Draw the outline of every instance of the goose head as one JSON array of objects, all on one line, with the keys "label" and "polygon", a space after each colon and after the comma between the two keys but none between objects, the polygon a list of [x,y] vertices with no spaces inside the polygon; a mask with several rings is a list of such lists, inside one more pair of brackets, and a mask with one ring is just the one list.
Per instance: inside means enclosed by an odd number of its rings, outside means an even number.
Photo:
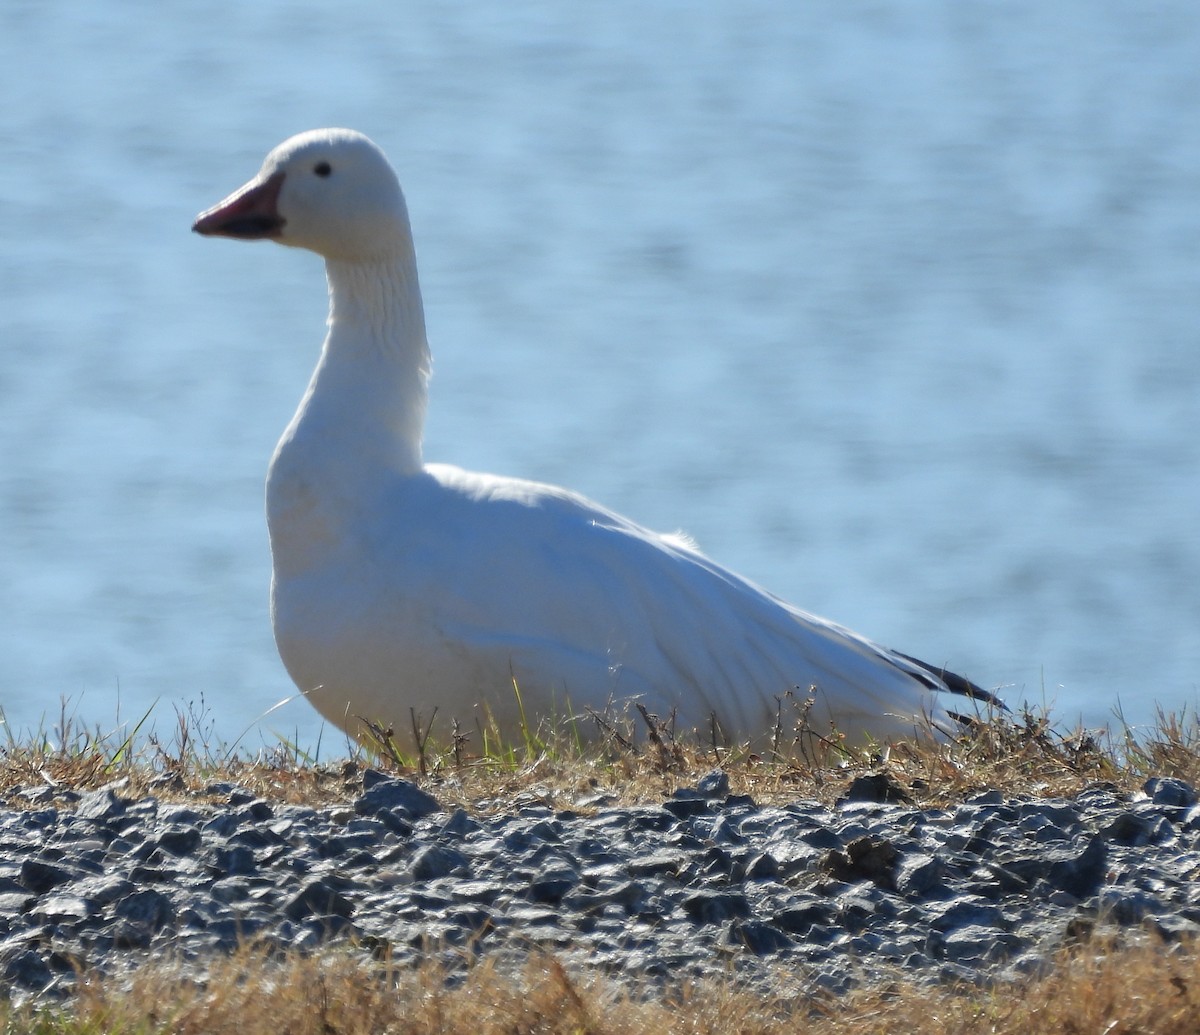
[{"label": "goose head", "polygon": [[269,152],[256,178],[197,217],[192,230],[203,235],[246,240],[266,239],[316,252],[327,259],[353,262],[383,259],[411,250],[411,234],[403,195],[394,171],[382,151],[365,135],[348,129],[319,129],[293,136]]}]

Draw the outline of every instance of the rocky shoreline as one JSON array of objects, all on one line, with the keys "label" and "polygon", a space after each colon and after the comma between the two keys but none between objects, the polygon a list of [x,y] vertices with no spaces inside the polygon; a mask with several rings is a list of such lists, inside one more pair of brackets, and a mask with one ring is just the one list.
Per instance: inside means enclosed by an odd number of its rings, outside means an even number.
[{"label": "rocky shoreline", "polygon": [[599,970],[642,986],[729,975],[777,994],[798,995],[899,975],[920,981],[1002,980],[1041,968],[1061,946],[1104,930],[1150,932],[1168,941],[1200,933],[1200,811],[1196,790],[1180,780],[1154,778],[1132,797],[1099,783],[1068,799],[1007,798],[988,791],[950,808],[918,808],[884,776],[859,778],[833,806],[804,802],[768,807],[730,792],[727,776],[717,770],[656,806],[614,807],[602,793],[576,803],[577,812],[528,807],[490,817],[447,808],[413,783],[367,770],[360,795],[349,805],[316,808],[268,802],[233,784],[212,784],[198,800],[177,804],[150,796],[126,800],[119,785],[81,793],[43,786],[12,789],[0,809],[0,980],[9,997],[47,999],[70,994],[80,966],[110,973],[149,957],[176,956],[195,971],[251,938],[274,950],[309,952],[331,942],[347,942],[401,967],[435,957],[453,972],[488,954],[515,961],[547,949],[569,967]]}]

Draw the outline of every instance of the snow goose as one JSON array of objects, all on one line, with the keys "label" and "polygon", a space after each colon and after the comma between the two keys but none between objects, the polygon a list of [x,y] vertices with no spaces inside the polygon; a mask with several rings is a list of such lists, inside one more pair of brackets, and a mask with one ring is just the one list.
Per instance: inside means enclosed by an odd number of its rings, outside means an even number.
[{"label": "snow goose", "polygon": [[413,712],[445,733],[453,719],[469,730],[483,719],[514,735],[522,722],[600,712],[633,700],[680,728],[717,729],[722,738],[763,742],[788,691],[815,698],[813,722],[831,721],[848,737],[886,739],[932,728],[948,732],[976,700],[999,703],[966,680],[880,646],[838,625],[799,610],[707,558],[681,537],[656,534],[566,489],[424,462],[421,445],[430,362],[412,235],[402,190],[384,153],[365,136],[342,128],[297,134],[270,152],[256,178],[196,219],[193,229],[202,235],[275,242],[309,249],[325,259],[330,303],[328,330],[314,375],[268,466],[266,503],[273,567],[271,614],[280,657],[300,690],[325,718],[359,737],[365,720],[407,731]]}]

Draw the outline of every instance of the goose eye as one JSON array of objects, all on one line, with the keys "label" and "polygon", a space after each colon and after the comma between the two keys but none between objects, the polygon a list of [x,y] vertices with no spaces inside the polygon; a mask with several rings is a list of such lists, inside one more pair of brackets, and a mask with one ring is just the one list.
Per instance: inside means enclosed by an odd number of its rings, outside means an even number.
[{"label": "goose eye", "polygon": [[315,166],[313,170],[316,175],[320,177],[325,178],[331,174],[332,170],[331,166],[328,162],[322,161]]}]

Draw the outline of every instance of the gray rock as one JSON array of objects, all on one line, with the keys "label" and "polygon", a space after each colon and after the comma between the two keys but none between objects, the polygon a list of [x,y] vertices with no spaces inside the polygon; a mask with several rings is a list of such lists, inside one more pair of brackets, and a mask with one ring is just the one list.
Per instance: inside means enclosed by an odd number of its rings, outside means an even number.
[{"label": "gray rock", "polygon": [[725,771],[718,769],[709,772],[697,782],[696,791],[706,799],[722,799],[728,796],[730,788],[729,776]]},{"label": "gray rock", "polygon": [[912,803],[912,797],[887,771],[855,777],[849,784],[839,802],[908,803]]},{"label": "gray rock", "polygon": [[1187,809],[1197,804],[1199,799],[1195,789],[1184,781],[1173,778],[1151,777],[1142,788],[1154,804],[1166,806],[1177,809]]},{"label": "gray rock", "polygon": [[643,883],[626,880],[617,882],[605,882],[604,886],[592,891],[576,889],[563,898],[562,905],[585,914],[599,913],[609,906],[619,906],[621,916],[634,911],[644,901],[646,894]]},{"label": "gray rock", "polygon": [[33,794],[40,807],[17,795],[0,812],[0,993],[53,997],[70,988],[71,960],[105,971],[148,951],[170,950],[198,970],[253,935],[271,946],[308,951],[347,935],[363,951],[387,951],[404,966],[426,955],[454,969],[485,953],[517,964],[533,945],[554,949],[570,967],[606,969],[624,980],[669,982],[732,972],[741,980],[768,984],[786,972],[800,995],[872,979],[902,965],[914,981],[999,980],[1034,969],[1066,942],[1121,928],[1170,940],[1200,935],[1200,805],[1190,785],[1152,779],[1132,802],[1099,784],[1068,800],[1010,800],[989,792],[951,809],[922,810],[865,787],[836,809],[805,802],[764,808],[728,792],[727,778],[717,770],[661,804],[618,809],[599,799],[595,816],[528,806],[513,814],[442,813],[435,798],[409,782],[368,770],[355,807],[317,808],[269,803],[232,784],[188,805],[119,798],[117,785],[74,797]]},{"label": "gray rock", "polygon": [[575,871],[561,865],[557,867],[550,866],[535,876],[530,882],[526,894],[530,901],[542,903],[557,903],[577,885],[579,878]]},{"label": "gray rock", "polygon": [[43,955],[39,952],[29,948],[21,948],[8,951],[0,945],[0,978],[6,985],[37,992],[45,990],[51,983],[55,976]]},{"label": "gray rock", "polygon": [[98,905],[93,901],[76,894],[64,893],[50,893],[40,898],[32,911],[32,917],[40,922],[50,924],[79,923],[95,913]]},{"label": "gray rock", "polygon": [[692,860],[688,853],[676,850],[663,850],[639,856],[631,860],[628,865],[630,874],[637,877],[667,874],[677,876],[686,869]]},{"label": "gray rock", "polygon": [[0,893],[0,917],[22,914],[30,910],[37,900],[37,896],[27,892],[10,892]]},{"label": "gray rock", "polygon": [[822,864],[824,869],[838,881],[868,880],[883,888],[895,888],[895,872],[899,853],[892,841],[865,834],[849,842],[844,850],[834,850],[828,854]]},{"label": "gray rock", "polygon": [[723,813],[713,822],[709,832],[709,838],[716,843],[733,844],[746,844],[746,838],[740,833],[737,819]]},{"label": "gray rock", "polygon": [[22,860],[20,867],[20,882],[23,886],[36,893],[42,894],[72,879],[76,874],[66,867],[35,858],[27,858]]},{"label": "gray rock", "polygon": [[462,808],[457,808],[441,827],[441,835],[445,838],[460,838],[476,832],[480,829],[479,823],[475,820]]},{"label": "gray rock", "polygon": [[697,924],[706,925],[720,924],[731,918],[745,918],[751,915],[750,905],[745,895],[730,891],[715,891],[701,890],[684,898],[680,904],[685,913]]},{"label": "gray rock", "polygon": [[905,855],[901,860],[895,876],[895,884],[897,892],[906,897],[920,897],[940,886],[946,873],[946,865],[939,856],[931,854]]},{"label": "gray rock", "polygon": [[826,925],[832,920],[836,911],[832,905],[824,900],[814,898],[804,903],[793,903],[775,913],[771,919],[776,926],[793,935],[807,935],[815,925]]},{"label": "gray rock", "polygon": [[[418,820],[441,810],[439,803],[430,795],[411,782],[399,779],[381,778],[371,782],[369,788],[354,803],[355,811],[361,815],[378,815],[382,813],[399,813],[411,820]],[[364,788],[368,782],[364,777]]]},{"label": "gray rock", "polygon": [[1128,847],[1140,847],[1146,844],[1158,844],[1170,839],[1173,835],[1169,822],[1160,815],[1148,815],[1131,809],[1116,816],[1103,826],[1100,832],[1105,839],[1116,844]]},{"label": "gray rock", "polygon": [[165,926],[174,920],[175,911],[173,903],[166,895],[151,889],[134,892],[117,902],[113,910],[115,922],[112,931],[114,946],[122,948],[143,948],[149,945],[155,935]]},{"label": "gray rock", "polygon": [[1154,896],[1140,890],[1121,888],[1107,888],[1096,896],[1095,907],[1101,919],[1108,920],[1124,926],[1138,923],[1148,915],[1164,912],[1164,903]]},{"label": "gray rock", "polygon": [[944,904],[939,903],[931,912],[931,926],[938,931],[953,931],[968,927],[979,929],[1003,930],[1007,926],[1003,911],[996,906],[973,896],[966,896]]},{"label": "gray rock", "polygon": [[111,787],[107,787],[84,793],[79,800],[76,811],[78,817],[100,824],[106,823],[126,812],[126,803],[116,795]]},{"label": "gray rock", "polygon": [[338,916],[347,918],[353,915],[355,910],[354,903],[324,879],[315,879],[307,882],[283,905],[283,914],[293,920],[302,920],[314,917]]},{"label": "gray rock", "polygon": [[1020,941],[1007,932],[988,925],[969,925],[952,930],[943,937],[942,950],[945,958],[957,963],[992,964],[1004,961]]},{"label": "gray rock", "polygon": [[1200,935],[1200,923],[1176,914],[1167,914],[1148,917],[1144,924],[1158,937],[1168,943],[1183,940],[1190,942],[1195,941]]},{"label": "gray rock", "polygon": [[158,837],[157,846],[165,852],[177,856],[188,856],[195,852],[201,844],[201,832],[197,827],[190,826],[163,831]]},{"label": "gray rock", "polygon": [[410,866],[410,872],[414,880],[427,881],[446,876],[453,872],[466,876],[469,871],[469,862],[467,856],[460,851],[439,845],[429,845],[421,848],[413,855]]},{"label": "gray rock", "polygon": [[728,942],[744,947],[757,956],[780,952],[790,947],[793,943],[791,938],[783,931],[773,925],[756,920],[734,920],[729,927],[727,937]]}]

